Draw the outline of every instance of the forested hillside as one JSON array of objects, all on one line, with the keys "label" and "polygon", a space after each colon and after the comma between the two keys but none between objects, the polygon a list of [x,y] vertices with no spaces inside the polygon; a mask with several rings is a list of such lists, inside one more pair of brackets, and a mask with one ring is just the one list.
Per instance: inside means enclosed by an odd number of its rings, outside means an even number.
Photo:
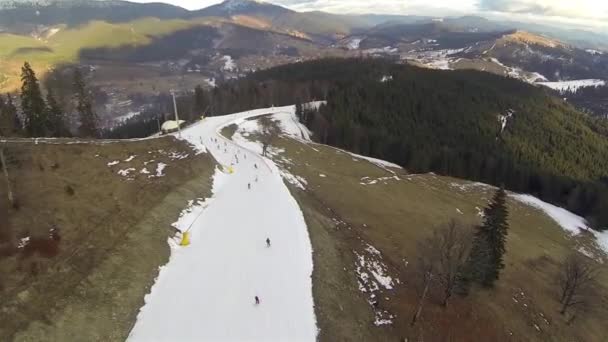
[{"label": "forested hillside", "polygon": [[476,71],[439,71],[394,64],[387,61],[354,59],[348,60],[335,59],[315,61],[284,66],[252,74],[246,79],[225,84],[209,93],[199,93],[200,108],[205,108],[208,102],[214,115],[253,107],[326,99],[327,105],[312,113],[302,112],[302,119],[311,130],[318,141],[398,163],[415,172],[433,172],[500,185],[514,191],[531,193],[545,200],[565,207],[587,218],[594,227],[604,230],[608,225],[608,125],[585,115],[559,99],[549,95],[547,91],[515,80]]}]

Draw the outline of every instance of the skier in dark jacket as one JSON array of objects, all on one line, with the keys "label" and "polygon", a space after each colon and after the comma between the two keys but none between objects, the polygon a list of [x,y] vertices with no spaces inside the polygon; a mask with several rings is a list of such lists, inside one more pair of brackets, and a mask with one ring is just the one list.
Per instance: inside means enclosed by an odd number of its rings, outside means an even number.
[{"label": "skier in dark jacket", "polygon": [[266,240],[267,247],[270,247],[271,245],[270,239],[268,237]]},{"label": "skier in dark jacket", "polygon": [[260,304],[260,301],[258,296],[256,294],[255,299],[255,304],[258,305]]}]

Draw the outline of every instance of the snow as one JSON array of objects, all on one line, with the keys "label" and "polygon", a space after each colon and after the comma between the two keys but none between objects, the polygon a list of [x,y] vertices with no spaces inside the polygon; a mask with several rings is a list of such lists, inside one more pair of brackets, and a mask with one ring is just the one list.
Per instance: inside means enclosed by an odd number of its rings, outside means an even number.
[{"label": "snow", "polygon": [[216,79],[214,78],[205,78],[204,80],[209,86],[214,88],[215,86],[216,88]]},{"label": "snow", "polygon": [[224,61],[224,65],[222,69],[226,71],[233,71],[236,69],[236,65],[234,61],[231,56],[227,55],[223,56]]},{"label": "snow", "polygon": [[116,165],[120,163],[120,161],[116,160],[108,163],[107,164],[108,167]]},{"label": "snow", "polygon": [[350,40],[347,45],[348,49],[353,50],[359,49],[360,44],[362,40],[361,38],[354,38]]},{"label": "snow", "polygon": [[[213,198],[189,207],[174,225],[181,231],[191,228],[191,246],[181,247],[171,238],[171,259],[161,270],[129,336],[128,341],[315,341],[317,330],[312,293],[312,249],[302,212],[283,181],[278,166],[249,148],[259,146],[253,141],[245,147],[221,137],[219,130],[227,125],[245,123],[245,119],[267,114],[293,113],[293,106],[253,110],[225,116],[210,117],[183,130],[180,138],[187,140],[199,151],[209,151],[220,165],[231,165],[236,154],[240,157],[231,175],[216,170],[213,182]],[[273,245],[267,249],[265,241],[268,236]],[[258,306],[253,303],[256,295],[262,300]]]},{"label": "snow", "polygon": [[157,164],[156,173],[156,177],[160,177],[164,176],[164,169],[166,168],[167,164],[161,162]]},{"label": "snow", "polygon": [[311,132],[309,131],[307,127],[300,123],[295,115],[295,106],[294,109],[294,113],[280,113],[272,115],[271,118],[274,121],[278,123],[281,130],[284,135],[287,135],[297,139],[306,141],[310,141]]},{"label": "snow", "polygon": [[126,160],[125,158],[124,162],[129,162],[133,160],[136,156],[137,155],[133,155],[129,156]]},{"label": "snow", "polygon": [[125,169],[122,169],[118,171],[117,170],[117,174],[121,175],[121,176],[129,178],[131,172],[136,171],[136,169],[134,168],[129,168]]},{"label": "snow", "polygon": [[590,229],[583,218],[572,213],[564,209],[545,202],[533,196],[525,194],[512,194],[511,197],[521,202],[539,209],[544,212],[564,229],[572,234],[578,234],[581,229],[589,230]]},{"label": "snow", "polygon": [[394,279],[388,275],[388,269],[382,260],[382,254],[376,248],[368,244],[361,252],[353,251],[356,257],[355,268],[359,289],[367,298],[368,303],[372,306],[375,314],[375,319],[374,324],[378,326],[383,325],[392,324],[394,316],[387,311],[377,307],[375,304],[383,291],[389,291],[394,289],[395,284],[399,283],[399,279]]},{"label": "snow", "polygon": [[501,124],[501,131],[499,132],[503,133],[504,129],[505,129],[508,122],[511,117],[513,116],[514,112],[512,109],[509,109],[505,115],[499,115],[499,120]]},{"label": "snow", "polygon": [[588,49],[586,50],[585,51],[593,55],[602,55],[605,53],[602,51],[592,49]]},{"label": "snow", "polygon": [[581,80],[562,81],[556,82],[536,82],[539,84],[561,92],[576,92],[579,88],[604,86],[607,83],[603,80],[597,79],[583,79]]},{"label": "snow", "polygon": [[365,156],[346,151],[344,151],[357,158],[358,158],[366,160],[373,164],[374,164],[379,167],[384,168],[388,167],[391,168],[402,169],[402,167],[396,164],[383,160],[375,158]]},{"label": "snow", "polygon": [[385,75],[381,78],[380,82],[384,83],[385,82],[390,81],[394,78],[393,77],[392,75]]},{"label": "snow", "polygon": [[19,249],[26,247],[29,243],[30,241],[30,237],[28,236],[20,239],[18,244],[17,247]]},{"label": "snow", "polygon": [[131,111],[126,114],[115,118],[112,120],[119,122],[123,122],[136,116],[140,115],[142,113],[139,111]]}]

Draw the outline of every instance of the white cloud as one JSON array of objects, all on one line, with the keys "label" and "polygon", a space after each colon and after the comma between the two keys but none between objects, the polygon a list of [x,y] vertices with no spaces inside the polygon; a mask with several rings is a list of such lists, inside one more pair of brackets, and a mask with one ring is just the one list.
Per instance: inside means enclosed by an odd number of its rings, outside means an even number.
[{"label": "white cloud", "polygon": [[575,1],[569,0],[479,0],[479,9],[484,10],[524,14],[543,15],[548,16],[570,18],[586,18],[594,20],[608,18],[608,1],[594,0],[579,0]]},{"label": "white cloud", "polygon": [[221,2],[224,0],[129,0],[127,1],[141,3],[159,2],[166,3],[185,8],[190,10],[194,10],[204,8]]},{"label": "white cloud", "polygon": [[306,0],[302,1],[296,0],[275,0],[274,3],[285,6],[298,11],[320,10],[335,13],[369,13],[392,14],[440,15],[445,15],[469,13],[475,10],[475,4],[476,0],[462,0],[458,2],[458,6],[454,6],[454,0],[438,0],[434,1],[422,0],[380,0],[376,1],[362,0]]}]

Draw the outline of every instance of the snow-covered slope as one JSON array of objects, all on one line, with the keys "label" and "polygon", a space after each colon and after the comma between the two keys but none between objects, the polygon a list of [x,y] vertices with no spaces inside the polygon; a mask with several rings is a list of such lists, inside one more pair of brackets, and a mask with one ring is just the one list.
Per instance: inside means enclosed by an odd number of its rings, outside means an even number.
[{"label": "snow-covered slope", "polygon": [[[201,151],[208,151],[225,167],[233,165],[234,174],[215,173],[213,198],[189,207],[176,225],[181,232],[191,227],[191,246],[181,247],[171,240],[172,254],[169,263],[162,268],[156,282],[148,296],[129,337],[131,341],[315,341],[317,332],[312,293],[312,249],[302,212],[283,181],[276,165],[257,153],[223,138],[217,131],[232,123],[243,123],[246,118],[272,113],[294,112],[293,106],[277,108],[261,109],[225,116],[209,118],[182,131],[182,136]],[[260,305],[255,304],[254,296],[259,296]],[[266,238],[271,239],[271,247],[266,246]]]},{"label": "snow-covered slope", "polygon": [[511,197],[519,201],[539,209],[545,213],[571,235],[576,235],[583,231],[588,232],[595,236],[598,245],[608,256],[608,231],[598,232],[591,229],[588,225],[585,219],[568,211],[565,209],[543,201],[531,195],[523,194],[512,194]]}]

